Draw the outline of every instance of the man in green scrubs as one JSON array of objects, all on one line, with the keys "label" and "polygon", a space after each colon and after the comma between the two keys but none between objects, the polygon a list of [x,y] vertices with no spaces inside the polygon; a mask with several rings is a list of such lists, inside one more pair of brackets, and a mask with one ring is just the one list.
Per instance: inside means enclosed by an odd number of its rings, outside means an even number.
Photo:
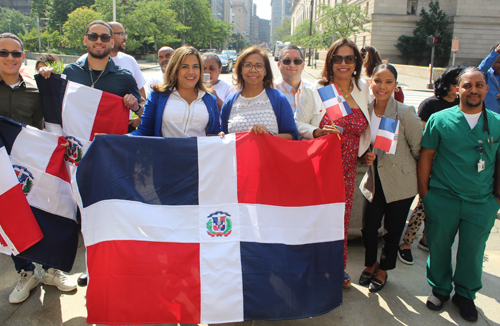
[{"label": "man in green scrubs", "polygon": [[[457,92],[460,97],[459,105],[436,113],[430,117],[425,127],[418,167],[419,194],[423,199],[426,215],[425,219],[427,240],[430,253],[427,264],[427,279],[433,290],[427,301],[427,308],[438,311],[449,298],[454,284],[455,294],[451,300],[458,307],[463,318],[470,321],[477,321],[477,312],[474,302],[476,292],[482,288],[481,278],[483,258],[487,239],[499,209],[498,189],[493,190],[493,177],[496,166],[496,159],[500,157],[500,115],[484,108],[483,101],[488,91],[484,73],[475,67],[469,67],[462,71],[458,78]],[[459,241],[454,276],[452,265],[452,246],[458,231]]]}]

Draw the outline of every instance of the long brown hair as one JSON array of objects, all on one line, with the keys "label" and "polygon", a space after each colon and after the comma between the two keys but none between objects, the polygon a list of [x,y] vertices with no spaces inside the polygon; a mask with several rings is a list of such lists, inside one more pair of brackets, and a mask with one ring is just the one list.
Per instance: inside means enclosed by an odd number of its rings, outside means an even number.
[{"label": "long brown hair", "polygon": [[333,82],[334,78],[333,62],[332,60],[338,49],[342,46],[346,45],[352,48],[354,52],[354,56],[356,57],[356,64],[354,76],[356,86],[359,89],[358,83],[360,78],[363,61],[362,57],[355,43],[345,38],[341,38],[333,43],[328,50],[327,55],[325,61],[325,65],[322,74],[322,79],[318,82],[322,85],[325,86]]},{"label": "long brown hair", "polygon": [[193,54],[197,56],[200,68],[200,77],[195,87],[199,91],[207,92],[208,91],[203,82],[204,68],[203,61],[198,51],[194,47],[188,46],[182,46],[176,50],[169,61],[165,71],[164,78],[163,82],[153,85],[152,89],[157,92],[164,92],[172,89],[177,86],[177,74],[180,67],[182,63],[188,55],[192,55]]},{"label": "long brown hair", "polygon": [[373,47],[368,45],[366,45],[362,48],[366,51],[366,54],[363,65],[364,66],[366,75],[370,78],[372,77],[374,68],[383,63],[383,62],[378,51]]},{"label": "long brown hair", "polygon": [[235,67],[235,72],[233,75],[233,79],[239,90],[244,88],[244,80],[242,76],[242,69],[246,59],[249,55],[254,54],[258,54],[262,57],[265,64],[266,71],[266,75],[264,76],[263,83],[265,88],[273,88],[273,76],[271,67],[269,59],[266,52],[259,47],[255,46],[251,46],[244,50],[237,60]]}]

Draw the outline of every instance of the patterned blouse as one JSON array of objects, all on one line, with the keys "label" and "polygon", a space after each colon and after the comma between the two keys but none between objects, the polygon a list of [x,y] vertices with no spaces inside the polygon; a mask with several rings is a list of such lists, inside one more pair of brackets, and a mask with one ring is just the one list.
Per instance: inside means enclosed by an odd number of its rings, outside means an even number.
[{"label": "patterned blouse", "polygon": [[265,126],[269,132],[272,132],[278,135],[278,125],[276,117],[265,89],[260,94],[255,97],[250,98],[246,98],[240,95],[233,105],[228,121],[228,133],[244,132],[248,132],[253,126],[257,124]]}]

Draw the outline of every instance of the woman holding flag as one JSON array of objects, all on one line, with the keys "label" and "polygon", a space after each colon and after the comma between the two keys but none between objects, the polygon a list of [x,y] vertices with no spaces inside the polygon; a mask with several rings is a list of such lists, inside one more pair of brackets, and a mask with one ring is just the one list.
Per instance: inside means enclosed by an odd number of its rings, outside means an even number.
[{"label": "woman holding flag", "polygon": [[[415,196],[418,192],[416,167],[420,152],[420,144],[422,137],[422,124],[414,108],[396,101],[392,95],[397,87],[397,71],[391,64],[383,64],[375,67],[372,78],[371,86],[375,99],[368,108],[371,118],[371,141],[376,157],[374,164],[368,170],[361,183],[360,188],[365,198],[369,201],[363,218],[362,237],[365,250],[365,269],[362,273],[359,281],[360,285],[369,285],[370,292],[375,292],[380,290],[384,287],[387,280],[387,271],[395,268],[400,237],[404,229],[409,210]],[[383,239],[384,243],[379,264],[377,262],[377,253],[378,231],[385,214]]]},{"label": "woman holding flag", "polygon": [[[347,237],[353,201],[357,162],[359,160],[369,165],[373,163],[374,155],[367,151],[370,143],[370,121],[367,108],[370,98],[368,84],[360,78],[363,61],[362,57],[355,43],[347,39],[343,38],[333,43],[327,54],[321,80],[312,91],[305,89],[304,98],[296,113],[296,121],[300,136],[306,139],[314,139],[332,133],[339,133],[343,136],[341,145],[346,198],[344,221],[344,271],[346,267]],[[341,114],[340,118],[330,117],[326,110],[317,90],[327,85],[335,85],[336,92],[335,96],[341,95],[343,99],[343,106],[351,109],[352,113],[347,115]],[[351,280],[348,274],[344,272],[344,288],[350,287]]]}]

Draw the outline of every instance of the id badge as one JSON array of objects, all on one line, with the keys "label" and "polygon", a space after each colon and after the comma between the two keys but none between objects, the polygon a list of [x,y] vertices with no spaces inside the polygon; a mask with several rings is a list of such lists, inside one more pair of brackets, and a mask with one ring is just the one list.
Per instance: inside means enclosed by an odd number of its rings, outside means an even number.
[{"label": "id badge", "polygon": [[484,170],[485,168],[485,161],[481,159],[480,159],[477,165],[478,167],[478,172],[480,172]]}]

